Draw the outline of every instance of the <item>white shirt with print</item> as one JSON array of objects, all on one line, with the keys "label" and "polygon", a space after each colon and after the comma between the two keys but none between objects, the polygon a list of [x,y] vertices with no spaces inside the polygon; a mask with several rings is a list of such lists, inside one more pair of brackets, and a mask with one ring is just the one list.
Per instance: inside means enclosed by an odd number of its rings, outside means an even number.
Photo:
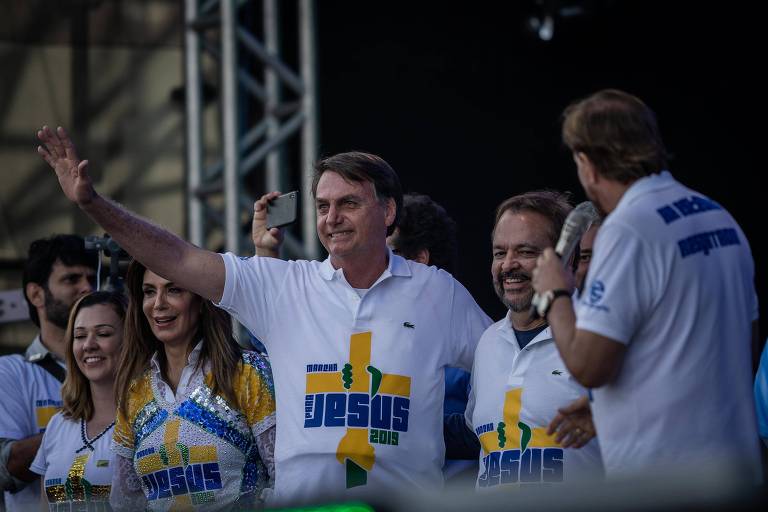
[{"label": "white shirt with print", "polygon": [[[60,388],[62,384],[41,366],[30,362],[20,355],[0,356],[0,390],[5,390],[0,405],[0,438],[19,440],[44,432],[49,421],[59,410],[62,405]],[[35,480],[16,493],[4,492],[6,508],[10,511],[17,510],[25,510],[30,507],[37,507],[40,501],[40,485]],[[39,335],[32,344],[37,353],[44,355],[47,351],[39,340]]]},{"label": "white shirt with print", "polygon": [[508,313],[506,317],[489,327],[483,335],[476,350],[469,401],[466,412],[467,423],[478,437],[481,447],[476,488],[483,491],[509,486],[549,485],[602,477],[602,466],[597,438],[580,449],[563,449],[554,439],[556,435],[546,436],[546,429],[560,408],[587,394],[587,390],[570,375],[558,352],[549,326],[542,331],[521,350]]},{"label": "white shirt with print", "polygon": [[226,266],[226,283],[221,306],[234,314],[268,349],[274,374],[277,403],[277,422],[275,503],[309,501],[323,496],[346,497],[441,486],[444,449],[442,418],[445,366],[457,366],[469,370],[477,340],[490,322],[463,286],[444,271],[406,260],[389,252],[389,267],[362,297],[347,283],[342,269],[334,269],[329,261],[286,261],[258,257],[243,259],[230,254],[222,255]]},{"label": "white shirt with print", "polygon": [[593,411],[608,476],[663,468],[674,471],[735,461],[754,474],[759,474],[759,452],[751,385],[751,323],[759,316],[754,284],[754,265],[746,236],[729,213],[717,203],[675,181],[668,171],[638,180],[626,192],[598,232],[586,287],[577,305],[577,327],[612,339],[627,346],[618,378],[594,391]]}]

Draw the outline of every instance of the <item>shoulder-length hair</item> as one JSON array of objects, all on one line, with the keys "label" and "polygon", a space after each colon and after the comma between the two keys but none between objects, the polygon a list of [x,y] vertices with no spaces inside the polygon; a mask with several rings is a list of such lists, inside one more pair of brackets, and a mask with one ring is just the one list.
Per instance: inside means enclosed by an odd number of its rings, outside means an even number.
[{"label": "shoulder-length hair", "polygon": [[[130,263],[125,282],[129,299],[126,317],[124,338],[116,377],[115,394],[119,409],[124,415],[128,415],[127,404],[132,382],[148,369],[153,353],[158,352],[163,377],[167,376],[167,364],[163,343],[155,337],[143,312],[143,280],[147,268],[135,260]],[[199,297],[202,305],[195,338],[203,341],[198,367],[202,367],[206,362],[210,362],[213,383],[211,391],[222,396],[235,407],[239,407],[233,384],[241,357],[242,350],[232,336],[232,325],[229,314],[213,305],[210,301]]]},{"label": "shoulder-length hair", "polygon": [[[124,324],[127,306],[125,297],[117,292],[97,291],[84,296],[77,301],[71,309],[65,335],[66,344],[65,355],[67,370],[67,374],[61,389],[63,404],[62,412],[66,417],[76,420],[90,420],[95,412],[91,393],[90,382],[80,369],[74,356],[73,350],[74,336],[74,323],[79,312],[86,308],[98,305],[106,305],[112,308]],[[122,326],[115,326],[119,333],[123,332]]]}]

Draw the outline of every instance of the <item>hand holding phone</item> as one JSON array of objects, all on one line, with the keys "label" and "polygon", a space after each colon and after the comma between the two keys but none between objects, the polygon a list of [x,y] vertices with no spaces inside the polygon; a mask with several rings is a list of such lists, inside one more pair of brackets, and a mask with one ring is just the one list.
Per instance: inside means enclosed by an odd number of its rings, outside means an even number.
[{"label": "hand holding phone", "polygon": [[267,203],[267,229],[278,228],[295,222],[297,216],[298,200],[298,192],[294,191],[281,195]]},{"label": "hand holding phone", "polygon": [[259,199],[254,202],[253,216],[251,230],[251,237],[254,244],[255,255],[258,256],[278,258],[283,239],[283,234],[280,228],[267,229],[267,211],[268,203],[282,194],[278,191],[274,191],[262,195]]}]

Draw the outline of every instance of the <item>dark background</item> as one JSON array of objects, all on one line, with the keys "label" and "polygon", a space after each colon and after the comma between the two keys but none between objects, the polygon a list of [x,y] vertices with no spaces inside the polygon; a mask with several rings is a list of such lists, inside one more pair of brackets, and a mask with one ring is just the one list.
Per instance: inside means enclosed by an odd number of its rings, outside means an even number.
[{"label": "dark background", "polygon": [[[380,154],[398,171],[406,191],[426,193],[444,206],[460,225],[460,279],[490,316],[498,320],[505,312],[490,286],[490,235],[495,207],[506,197],[541,187],[572,191],[574,203],[584,200],[572,160],[560,142],[560,115],[566,104],[606,87],[617,87],[639,96],[656,111],[671,158],[670,169],[679,180],[723,204],[741,224],[751,244],[756,265],[756,282],[761,305],[768,300],[762,263],[766,256],[761,175],[765,142],[766,40],[765,20],[756,2],[518,0],[513,2],[450,2],[431,0],[317,0],[317,64],[321,156],[356,149]],[[29,45],[60,44],[75,48],[72,69],[88,68],[86,46],[126,46],[140,52],[167,47],[182,47],[183,5],[175,0],[61,0],[0,1],[7,16],[0,18],[0,41]],[[298,59],[296,25],[297,1],[280,1],[286,62],[296,69]],[[85,130],[96,115],[84,78],[73,97],[72,133]],[[107,145],[90,145],[82,134],[81,152],[100,162],[124,150],[123,132],[116,130]],[[0,91],[12,91],[18,61],[27,55],[21,51],[7,55]],[[554,17],[553,39],[544,42],[527,26],[548,13]],[[259,36],[261,3],[245,2],[238,12]],[[290,172],[297,177],[300,170],[298,146],[294,140],[288,155]],[[263,107],[243,101],[242,119],[261,118]],[[252,173],[251,190],[257,197],[263,193],[263,173]],[[182,109],[184,84],[168,94],[176,109]],[[214,98],[220,89],[216,77],[208,77],[206,93]],[[768,308],[761,307],[761,338],[768,336]],[[16,136],[18,147],[34,147],[32,135]],[[152,22],[150,5],[172,13]],[[14,97],[0,94],[0,111]]]},{"label": "dark background", "polygon": [[[766,80],[760,76],[765,66],[765,27],[753,4],[673,2],[492,2],[454,3],[322,1],[318,7],[318,37],[321,155],[357,149],[381,154],[399,173],[406,191],[424,192],[446,207],[460,226],[460,279],[494,320],[505,314],[490,285],[490,235],[495,207],[508,196],[538,188],[552,188],[574,192],[574,202],[585,200],[572,161],[560,142],[559,115],[568,103],[602,88],[617,87],[637,95],[656,111],[671,160],[670,169],[677,179],[722,203],[736,218],[748,236],[756,263],[758,295],[766,300],[762,263],[764,256],[761,174],[764,134]],[[555,14],[554,37],[546,42],[526,28],[528,18],[549,8]],[[557,16],[574,8],[582,12],[574,16]],[[768,334],[765,319],[760,334]]]}]

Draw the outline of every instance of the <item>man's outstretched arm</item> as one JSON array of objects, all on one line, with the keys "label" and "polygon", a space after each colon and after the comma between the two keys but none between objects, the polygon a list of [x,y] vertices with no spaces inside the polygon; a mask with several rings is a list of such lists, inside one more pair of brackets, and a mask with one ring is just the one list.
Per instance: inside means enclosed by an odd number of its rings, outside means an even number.
[{"label": "man's outstretched arm", "polygon": [[122,248],[152,271],[186,289],[217,302],[221,300],[224,288],[225,270],[223,260],[218,254],[198,248],[170,232],[131,212],[120,205],[98,195],[95,190],[87,170],[88,160],[79,160],[73,143],[62,127],[55,132],[45,125],[37,134],[42,144],[36,150],[55,171],[61,187],[67,198],[74,202],[108,233]]}]

